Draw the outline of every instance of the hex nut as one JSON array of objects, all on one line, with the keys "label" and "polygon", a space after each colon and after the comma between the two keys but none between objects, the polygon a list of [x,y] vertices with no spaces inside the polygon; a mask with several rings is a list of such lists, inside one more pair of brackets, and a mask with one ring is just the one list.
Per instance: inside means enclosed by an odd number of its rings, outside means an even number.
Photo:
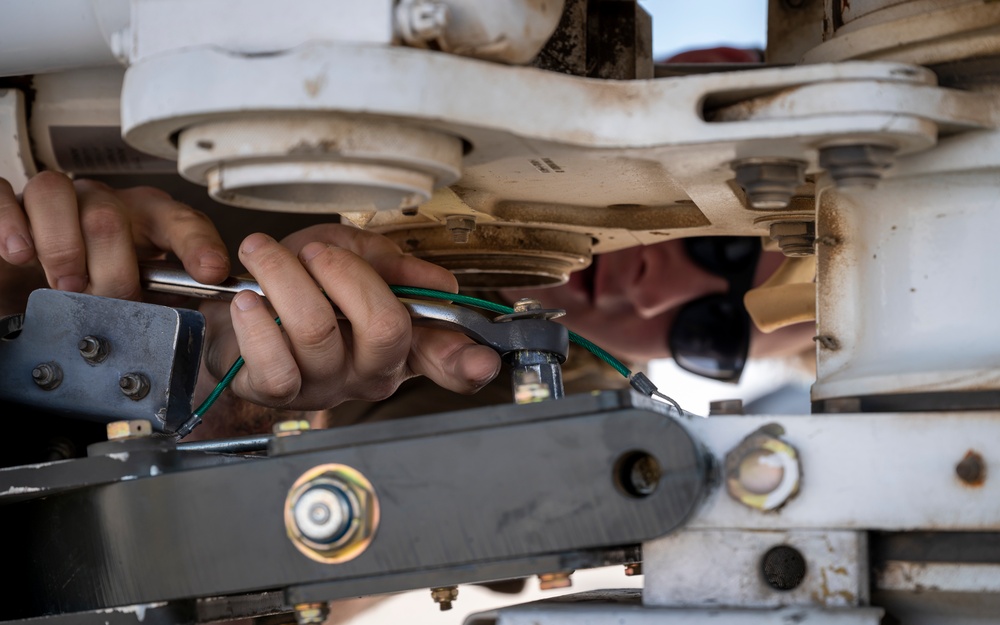
[{"label": "hex nut", "polygon": [[786,257],[802,257],[814,254],[815,250],[815,223],[810,221],[773,222],[770,227],[770,238],[778,243],[779,248]]},{"label": "hex nut", "polygon": [[297,625],[318,625],[324,622],[329,614],[329,608],[327,603],[311,603],[297,604],[295,607],[295,614]]},{"label": "hex nut", "polygon": [[452,215],[447,217],[446,222],[446,228],[451,233],[453,242],[457,244],[468,244],[471,233],[476,228],[476,218],[464,215]]},{"label": "hex nut", "polygon": [[446,611],[452,609],[452,603],[457,600],[458,594],[458,590],[457,586],[446,586],[446,587],[431,588],[431,596],[435,603],[439,604],[441,611]]},{"label": "hex nut", "polygon": [[33,380],[38,387],[47,391],[56,389],[60,385],[63,378],[62,370],[58,364],[54,362],[40,363],[32,369],[31,374]]},{"label": "hex nut", "polygon": [[539,582],[539,588],[542,590],[547,590],[567,588],[572,586],[572,571],[562,572],[538,574]]},{"label": "hex nut", "polygon": [[88,362],[92,364],[97,364],[106,360],[110,352],[110,346],[107,340],[99,337],[87,335],[78,342],[78,349],[82,357]]},{"label": "hex nut", "polygon": [[127,420],[111,422],[107,424],[106,428],[108,440],[122,440],[146,437],[152,435],[152,425],[149,420]]},{"label": "hex nut", "polygon": [[150,383],[148,378],[143,373],[131,372],[123,375],[119,381],[119,387],[121,391],[125,396],[134,401],[138,401],[147,396],[150,390]]},{"label": "hex nut", "polygon": [[848,188],[852,187],[871,188],[877,185],[885,170],[893,165],[896,148],[892,146],[873,144],[855,144],[853,145],[837,145],[821,148],[819,152],[819,165],[828,172],[838,188]]},{"label": "hex nut", "polygon": [[[801,471],[799,456],[794,447],[780,439],[765,426],[746,438],[726,455],[724,469],[727,491],[731,498],[748,507],[762,511],[775,510],[789,501],[799,490]],[[765,475],[753,474],[762,467]]]},{"label": "hex nut", "polygon": [[778,158],[752,158],[735,161],[731,165],[736,175],[736,181],[746,194],[751,209],[758,210],[782,210],[788,207],[796,191],[805,181],[806,162],[792,159]]},{"label": "hex nut", "polygon": [[299,434],[304,431],[308,431],[310,427],[309,421],[300,419],[298,420],[287,420],[276,423],[272,429],[273,434],[279,437]]}]

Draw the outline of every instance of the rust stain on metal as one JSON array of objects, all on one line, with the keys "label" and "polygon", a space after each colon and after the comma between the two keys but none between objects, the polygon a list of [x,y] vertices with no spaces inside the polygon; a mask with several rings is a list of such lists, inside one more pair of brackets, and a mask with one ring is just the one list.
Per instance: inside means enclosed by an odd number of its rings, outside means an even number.
[{"label": "rust stain on metal", "polygon": [[978,487],[984,484],[986,477],[986,464],[981,454],[975,451],[970,449],[963,458],[956,466],[955,471],[960,481],[967,486]]}]

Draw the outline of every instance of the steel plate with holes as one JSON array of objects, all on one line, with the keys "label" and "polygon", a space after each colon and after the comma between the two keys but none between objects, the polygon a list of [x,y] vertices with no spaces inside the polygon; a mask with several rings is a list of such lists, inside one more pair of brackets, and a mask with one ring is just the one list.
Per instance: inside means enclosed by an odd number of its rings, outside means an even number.
[{"label": "steel plate with holes", "polygon": [[0,341],[0,399],[103,422],[127,419],[148,419],[158,431],[172,432],[190,416],[192,398],[204,337],[204,317],[196,311],[104,298],[82,294],[42,289],[31,293],[20,334]]}]

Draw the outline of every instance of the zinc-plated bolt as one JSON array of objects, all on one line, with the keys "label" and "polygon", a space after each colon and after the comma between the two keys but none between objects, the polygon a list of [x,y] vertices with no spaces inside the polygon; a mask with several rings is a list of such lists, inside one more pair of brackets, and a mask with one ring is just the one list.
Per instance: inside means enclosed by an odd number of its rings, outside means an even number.
[{"label": "zinc-plated bolt", "polygon": [[293,516],[296,527],[305,538],[320,544],[330,544],[344,537],[354,517],[351,501],[346,493],[335,485],[326,484],[310,488],[301,494],[295,502],[292,509]]},{"label": "zinc-plated bolt", "polygon": [[643,570],[641,561],[634,563],[629,563],[625,564],[625,576],[638,576],[643,575]]},{"label": "zinc-plated bolt", "polygon": [[453,215],[446,218],[446,227],[452,235],[453,242],[459,244],[464,244],[468,243],[471,232],[476,228],[476,221],[474,217],[463,215]]},{"label": "zinc-plated bolt", "polygon": [[108,423],[106,427],[108,440],[120,440],[147,437],[151,435],[152,431],[152,426],[149,420],[133,420],[119,421]]},{"label": "zinc-plated bolt", "polygon": [[87,361],[93,364],[101,363],[108,357],[110,350],[108,342],[102,338],[88,335],[78,342],[78,349],[82,357]]},{"label": "zinc-plated bolt", "polygon": [[770,432],[759,430],[746,438],[725,456],[725,471],[727,491],[733,499],[751,508],[764,511],[773,510],[783,505],[798,492],[801,472],[797,450]]},{"label": "zinc-plated bolt", "polygon": [[42,363],[33,368],[31,374],[34,381],[40,388],[47,391],[57,388],[60,384],[63,377],[61,369],[57,363],[52,362]]},{"label": "zinc-plated bolt", "polygon": [[308,431],[310,428],[309,422],[306,420],[288,420],[279,422],[273,426],[272,431],[274,435],[279,437],[299,434],[304,431]]},{"label": "zinc-plated bolt", "polygon": [[446,611],[452,609],[452,602],[456,601],[458,596],[458,590],[457,586],[447,586],[445,587],[431,588],[431,594],[432,598],[440,607],[440,611]]},{"label": "zinc-plated bolt", "polygon": [[770,238],[776,242],[784,255],[788,257],[804,257],[814,254],[815,238],[815,222],[795,221],[793,222],[775,222],[770,225]]},{"label": "zinc-plated bolt", "polygon": [[805,161],[781,158],[750,158],[736,161],[731,165],[736,174],[736,181],[744,190],[751,208],[757,210],[781,210],[787,208],[797,188],[805,183]]},{"label": "zinc-plated bolt", "polygon": [[420,46],[438,39],[444,34],[448,21],[448,9],[444,3],[434,0],[401,0],[396,9],[396,21],[399,34],[404,41],[411,45]]},{"label": "zinc-plated bolt", "polygon": [[856,145],[838,145],[821,148],[819,152],[819,163],[830,175],[838,188],[859,187],[871,188],[877,185],[884,172],[892,165],[896,149],[890,146],[873,144],[858,144]]},{"label": "zinc-plated bolt", "polygon": [[539,588],[542,590],[547,590],[567,588],[572,586],[572,578],[571,580],[572,571],[566,571],[562,572],[548,573],[538,575],[539,581]]},{"label": "zinc-plated bolt", "polygon": [[150,383],[148,378],[144,374],[136,372],[131,372],[123,375],[119,381],[119,386],[122,393],[127,397],[135,401],[141,400],[149,393],[150,387]]},{"label": "zinc-plated bolt", "polygon": [[329,614],[329,608],[327,603],[315,602],[317,603],[309,603],[297,604],[295,607],[295,614],[297,625],[318,625],[324,622]]}]

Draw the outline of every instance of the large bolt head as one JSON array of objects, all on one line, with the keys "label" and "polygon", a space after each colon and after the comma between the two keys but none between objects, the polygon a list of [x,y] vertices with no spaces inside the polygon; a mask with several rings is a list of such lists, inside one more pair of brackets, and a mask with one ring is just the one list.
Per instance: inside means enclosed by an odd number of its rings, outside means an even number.
[{"label": "large bolt head", "polygon": [[758,431],[745,439],[725,457],[726,490],[732,498],[742,504],[761,511],[773,510],[783,505],[798,492],[801,472],[797,450],[770,432]]},{"label": "large bolt head", "polygon": [[332,485],[323,485],[309,489],[300,496],[293,506],[293,514],[297,528],[304,537],[317,543],[332,543],[342,538],[351,524],[353,513],[351,502],[344,491]]}]

